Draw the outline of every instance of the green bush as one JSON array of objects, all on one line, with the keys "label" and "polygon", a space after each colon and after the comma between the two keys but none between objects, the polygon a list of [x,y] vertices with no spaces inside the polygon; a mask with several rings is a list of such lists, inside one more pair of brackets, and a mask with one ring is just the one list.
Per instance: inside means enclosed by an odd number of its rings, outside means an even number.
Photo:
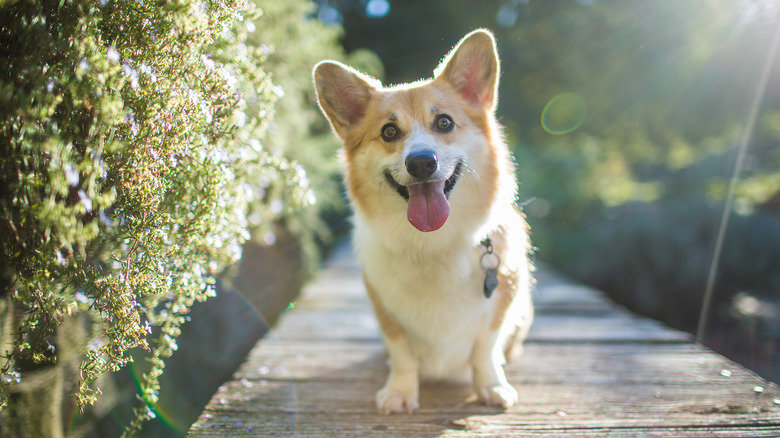
[{"label": "green bush", "polygon": [[[216,292],[221,296],[193,308],[191,321],[182,328],[178,351],[168,361],[161,383],[160,399],[150,407],[159,415],[138,433],[143,436],[183,436],[189,424],[195,421],[217,387],[237,369],[248,349],[261,334],[295,298],[301,285],[316,269],[322,251],[346,229],[347,208],[343,200],[338,152],[341,146],[317,108],[311,76],[312,66],[323,58],[340,59],[381,77],[381,68],[375,55],[362,50],[346,56],[339,43],[340,26],[327,26],[311,17],[312,3],[307,0],[260,0],[255,3],[262,11],[262,16],[245,20],[247,28],[247,45],[256,47],[268,55],[261,65],[271,78],[275,97],[274,113],[263,138],[252,142],[273,156],[288,160],[290,170],[309,183],[306,189],[267,173],[256,182],[252,204],[257,204],[247,217],[252,236],[244,245],[243,256],[234,273],[220,276]],[[101,427],[123,421],[122,410],[114,408],[111,417],[100,423]],[[301,209],[285,193],[291,190],[311,202]],[[140,372],[144,368],[134,364],[131,369]]]},{"label": "green bush", "polygon": [[[264,143],[265,149],[275,156],[282,156],[296,165],[296,172],[308,182],[309,192],[303,194],[309,203],[308,208],[284,205],[276,219],[281,219],[285,230],[297,237],[303,247],[305,272],[310,272],[318,259],[317,244],[327,244],[346,229],[347,208],[341,183],[341,166],[338,158],[341,144],[332,133],[329,125],[318,109],[311,77],[312,66],[323,59],[334,59],[343,61],[377,77],[383,77],[383,67],[376,55],[366,50],[356,50],[346,56],[339,42],[342,32],[341,26],[327,26],[318,20],[310,18],[315,5],[308,0],[257,0],[256,4],[263,10],[262,23],[248,36],[247,43],[269,53],[263,67],[271,75],[278,101]],[[268,218],[249,215],[254,239],[262,244],[269,236],[269,230],[256,228],[258,224],[268,224]],[[266,180],[265,201],[279,199],[278,191],[286,191],[286,180]]]},{"label": "green bush", "polygon": [[[265,150],[258,141],[268,126],[275,99],[268,76],[258,64],[266,57],[261,48],[243,43],[247,33],[246,19],[258,16],[256,8],[239,0],[197,2],[184,0],[168,3],[142,2],[21,0],[0,5],[0,48],[4,61],[0,66],[0,237],[5,284],[0,297],[13,303],[15,334],[11,345],[2,345],[2,396],[31,369],[57,362],[57,347],[52,338],[62,320],[88,314],[92,329],[81,366],[81,380],[76,396],[81,407],[95,402],[99,389],[93,384],[102,373],[119,369],[132,360],[131,349],[140,347],[151,351],[152,369],[143,376],[140,396],[146,401],[155,401],[165,360],[176,348],[176,338],[192,304],[214,294],[213,276],[241,257],[241,244],[248,238],[246,214],[251,203],[256,215],[271,210],[267,202],[258,202],[255,180],[282,178],[289,183],[277,197],[289,205],[306,204],[304,181],[291,163]],[[150,414],[144,406],[130,431]]]}]

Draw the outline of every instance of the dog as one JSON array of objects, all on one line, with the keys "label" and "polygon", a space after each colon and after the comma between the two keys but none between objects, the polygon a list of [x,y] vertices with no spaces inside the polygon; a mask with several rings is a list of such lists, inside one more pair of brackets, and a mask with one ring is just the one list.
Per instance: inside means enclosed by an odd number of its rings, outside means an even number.
[{"label": "dog", "polygon": [[434,70],[434,78],[385,88],[379,81],[336,61],[322,61],[315,66],[313,76],[320,108],[343,143],[344,179],[353,214],[353,243],[388,355],[390,370],[385,385],[374,397],[380,414],[411,413],[419,407],[419,380],[471,382],[481,402],[505,409],[519,402],[517,392],[508,382],[502,365],[518,352],[532,322],[530,246],[526,221],[514,204],[517,187],[514,164],[495,116],[499,74],[499,60],[493,34],[481,28],[465,36]]}]

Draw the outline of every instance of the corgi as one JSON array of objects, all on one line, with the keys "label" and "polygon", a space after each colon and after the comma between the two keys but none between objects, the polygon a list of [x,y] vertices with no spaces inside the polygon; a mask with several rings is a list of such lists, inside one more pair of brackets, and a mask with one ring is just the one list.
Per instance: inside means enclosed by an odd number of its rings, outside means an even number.
[{"label": "corgi", "polygon": [[391,87],[336,61],[322,61],[315,66],[313,74],[319,106],[343,144],[344,179],[353,214],[353,243],[389,358],[390,372],[384,385],[374,399],[380,414],[411,413],[418,408],[420,380],[471,382],[481,402],[505,409],[518,402],[518,392],[508,383],[502,365],[518,351],[532,321],[530,246],[526,221],[514,204],[517,187],[514,164],[495,117],[500,64],[493,35],[488,30],[476,30],[463,38],[434,71],[434,78]]}]

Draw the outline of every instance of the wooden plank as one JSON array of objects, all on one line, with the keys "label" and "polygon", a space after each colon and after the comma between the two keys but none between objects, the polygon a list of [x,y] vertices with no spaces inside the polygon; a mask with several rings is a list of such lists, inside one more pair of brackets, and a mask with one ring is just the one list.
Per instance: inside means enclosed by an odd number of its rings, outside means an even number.
[{"label": "wooden plank", "polygon": [[[504,367],[510,379],[515,385],[544,383],[569,384],[660,384],[665,385],[688,384],[738,385],[751,388],[762,384],[763,380],[733,362],[691,344],[662,344],[649,348],[638,349],[635,344],[575,344],[571,345],[536,343],[529,343],[522,356]],[[265,342],[251,352],[243,366],[235,374],[234,379],[261,380],[325,380],[354,381],[361,380],[382,383],[387,371],[385,351],[380,343],[330,342]],[[332,360],[337,353],[338,360]]]},{"label": "wooden plank", "polygon": [[476,419],[467,418],[459,419],[437,418],[430,419],[431,423],[416,423],[412,425],[397,423],[378,422],[373,419],[355,418],[339,418],[339,423],[322,421],[334,419],[329,416],[300,418],[294,415],[274,421],[274,426],[254,420],[234,422],[218,418],[210,419],[208,427],[196,427],[191,431],[199,437],[285,437],[314,438],[327,437],[354,438],[374,437],[383,438],[412,437],[426,438],[431,437],[556,437],[565,436],[569,438],[650,438],[691,437],[756,438],[767,437],[778,438],[776,426],[703,426],[681,427],[672,426],[652,427],[633,427],[625,428],[603,427],[584,428],[547,426],[539,427],[523,426],[522,430],[510,425],[501,429],[487,429]]},{"label": "wooden plank", "polygon": [[508,380],[519,390],[520,402],[505,412],[479,404],[471,387],[445,384],[424,384],[421,388],[421,408],[412,415],[378,416],[372,399],[387,375],[386,359],[375,320],[360,281],[360,271],[349,251],[340,247],[329,264],[269,336],[256,345],[232,380],[223,385],[189,433],[192,438],[235,436],[360,437],[509,437],[532,436],[611,437],[695,437],[780,436],[780,388],[732,362],[690,342],[690,336],[629,312],[606,299],[601,292],[571,283],[542,267],[535,296],[537,316],[522,357],[506,366]]},{"label": "wooden plank", "polygon": [[[528,337],[528,341],[571,342],[624,342],[628,341],[645,342],[681,342],[690,340],[689,334],[667,328],[655,321],[634,316],[624,312],[613,312],[602,316],[541,313],[537,314]],[[282,340],[306,340],[310,339],[325,340],[349,339],[367,341],[377,341],[381,339],[377,323],[370,311],[370,307],[362,309],[356,306],[323,311],[319,310],[311,311],[302,306],[284,316],[274,331],[276,338]]]},{"label": "wooden plank", "polygon": [[[470,386],[447,384],[425,384],[421,386],[420,407],[413,416],[403,415],[386,417],[386,421],[414,422],[417,414],[499,415],[496,421],[536,422],[551,415],[565,417],[554,421],[586,427],[594,422],[609,423],[615,426],[674,424],[683,425],[728,424],[780,424],[780,407],[775,401],[780,395],[776,386],[764,386],[764,393],[758,395],[750,384],[717,385],[717,391],[695,381],[685,384],[615,382],[555,383],[513,383],[519,392],[519,403],[505,412],[498,409],[481,405]],[[253,381],[241,379],[227,383],[216,395],[216,403],[207,410],[212,414],[231,415],[272,416],[279,412],[348,414],[384,417],[376,413],[372,397],[382,383],[381,379],[371,380],[263,380]]]},{"label": "wooden plank", "polygon": [[638,317],[622,312],[616,312],[598,317],[587,315],[555,315],[541,314],[536,317],[527,338],[531,342],[537,341],[558,342],[649,342],[653,343],[664,342],[685,342],[691,339],[690,334],[675,330],[668,329],[656,321]]},{"label": "wooden plank", "polygon": [[549,268],[544,265],[537,266],[534,275],[535,283],[542,286],[535,289],[534,294],[534,303],[537,308],[544,308],[551,303],[556,309],[566,307],[571,307],[577,309],[581,309],[591,307],[602,308],[612,310],[618,307],[616,304],[606,299],[605,294],[601,291],[571,282],[557,275]]},{"label": "wooden plank", "polygon": [[[554,387],[543,385],[525,388],[519,405],[506,413],[476,404],[468,390],[455,387],[422,387],[420,410],[411,415],[381,416],[375,413],[372,401],[356,401],[342,383],[295,385],[289,382],[268,382],[260,387],[227,387],[224,398],[219,399],[219,405],[208,411],[200,426],[193,428],[204,436],[228,425],[243,424],[258,436],[290,436],[276,433],[282,428],[294,426],[297,436],[336,436],[363,436],[370,431],[406,432],[404,436],[430,436],[446,432],[448,436],[485,436],[500,437],[523,436],[529,431],[601,431],[604,436],[609,431],[674,429],[687,432],[687,436],[701,436],[700,431],[725,431],[741,429],[744,436],[755,436],[744,431],[762,429],[780,433],[780,419],[776,412],[768,416],[764,409],[771,409],[772,401],[739,393],[727,394],[732,398],[727,402],[693,402],[688,398],[692,395],[707,400],[707,391],[688,391],[691,387],[683,388],[658,396],[644,387],[617,388],[607,399],[584,387]],[[357,383],[358,387],[365,388],[365,384]]]},{"label": "wooden plank", "polygon": [[[629,345],[596,345],[602,352],[596,353],[591,346],[530,345],[524,358],[507,366],[508,378],[520,392],[520,403],[501,416],[508,418],[565,413],[568,422],[578,418],[589,420],[608,414],[612,420],[640,421],[637,416],[646,424],[662,421],[690,421],[690,413],[701,415],[708,422],[720,415],[732,422],[754,421],[757,414],[762,414],[761,422],[780,423],[780,389],[733,363],[715,354],[703,354],[700,348],[682,345],[659,345],[635,355]],[[315,413],[324,410],[335,413],[361,413],[374,416],[373,395],[382,384],[386,371],[383,352],[377,346],[300,344],[264,348],[267,353],[261,357],[253,355],[236,375],[235,380],[222,387],[216,412],[253,412],[257,414],[283,412]],[[444,412],[495,414],[496,410],[478,404],[470,387],[444,384],[427,384],[422,386],[420,414]],[[339,361],[332,360],[334,352],[338,352]],[[566,351],[564,356],[557,354],[558,349]]]}]

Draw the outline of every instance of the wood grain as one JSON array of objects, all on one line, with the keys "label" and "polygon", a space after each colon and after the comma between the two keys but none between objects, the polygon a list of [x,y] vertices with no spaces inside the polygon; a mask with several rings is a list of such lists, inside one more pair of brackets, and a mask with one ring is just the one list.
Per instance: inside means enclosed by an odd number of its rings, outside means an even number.
[{"label": "wood grain", "polygon": [[607,437],[780,437],[780,388],[738,365],[692,342],[689,334],[666,328],[661,323],[636,316],[608,300],[601,292],[572,283],[546,269],[540,270],[534,297],[538,314],[522,357],[506,366],[508,379],[519,391],[520,403],[505,412],[479,405],[471,387],[429,382],[421,386],[421,408],[412,415],[378,416],[372,400],[387,375],[386,359],[376,323],[360,279],[360,271],[347,245],[341,247],[292,309],[283,316],[274,331],[256,345],[236,374],[217,391],[187,436],[194,438],[217,437],[532,437],[536,436]]}]

